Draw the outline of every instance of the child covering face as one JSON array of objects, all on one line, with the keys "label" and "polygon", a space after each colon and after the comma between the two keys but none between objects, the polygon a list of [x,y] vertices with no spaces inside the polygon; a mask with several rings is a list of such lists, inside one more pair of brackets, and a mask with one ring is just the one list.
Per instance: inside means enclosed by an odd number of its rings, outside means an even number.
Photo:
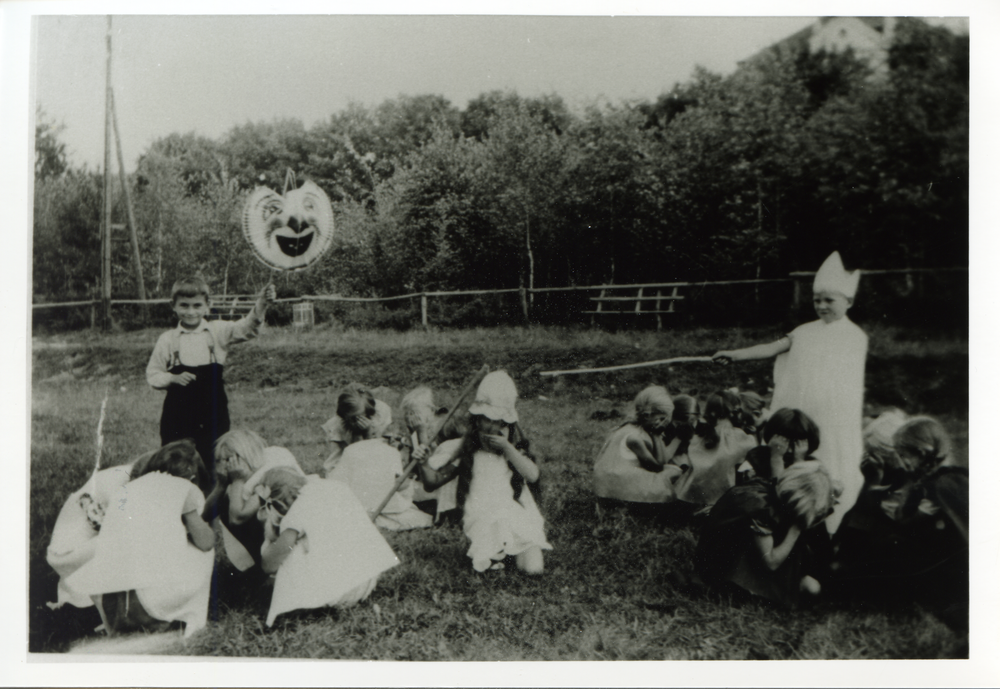
[{"label": "child covering face", "polygon": [[651,386],[641,391],[635,398],[636,417],[612,432],[599,451],[594,467],[593,484],[597,498],[618,500],[630,503],[669,503],[676,499],[674,483],[681,474],[681,469],[669,463],[685,439],[690,438],[693,427],[689,424],[678,424],[676,429],[687,429],[687,433],[677,432],[669,442],[663,434],[672,420],[675,404],[663,386]]},{"label": "child covering face", "polygon": [[314,476],[307,478],[287,468],[279,467],[266,472],[255,489],[262,503],[257,517],[263,525],[266,539],[262,549],[263,571],[276,574],[267,624],[272,625],[278,615],[296,610],[329,606],[344,607],[357,604],[369,596],[380,574],[398,564],[398,560],[355,496],[346,485]]},{"label": "child covering face", "polygon": [[93,559],[67,578],[67,583],[74,589],[94,597],[108,631],[124,631],[138,628],[159,629],[163,623],[182,622],[188,637],[206,624],[214,556],[215,533],[200,515],[205,499],[194,482],[204,468],[191,440],[183,440],[166,445],[151,458],[142,473],[126,483],[112,499],[98,535]]}]

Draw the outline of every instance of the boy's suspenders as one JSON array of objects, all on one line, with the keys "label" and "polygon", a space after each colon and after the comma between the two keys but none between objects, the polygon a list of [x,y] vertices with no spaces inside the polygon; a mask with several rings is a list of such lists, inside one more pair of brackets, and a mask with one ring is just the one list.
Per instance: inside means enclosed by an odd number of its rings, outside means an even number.
[{"label": "boy's suspenders", "polygon": [[[179,358],[179,350],[180,332],[175,329],[171,331],[171,334],[167,370],[169,371],[177,367],[182,365]],[[210,364],[217,363],[215,352],[216,339],[211,329],[207,328],[204,332],[207,333],[209,341],[208,346],[210,357]]]}]

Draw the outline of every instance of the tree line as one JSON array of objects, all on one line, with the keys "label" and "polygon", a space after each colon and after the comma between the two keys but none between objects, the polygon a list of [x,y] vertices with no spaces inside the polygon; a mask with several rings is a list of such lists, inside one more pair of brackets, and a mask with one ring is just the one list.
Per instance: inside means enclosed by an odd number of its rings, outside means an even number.
[{"label": "tree line", "polygon": [[[964,266],[968,261],[969,37],[905,18],[899,22],[886,70],[877,73],[851,53],[810,53],[806,47],[784,46],[764,51],[726,77],[701,69],[654,100],[607,104],[573,112],[557,94],[526,98],[514,92],[487,91],[459,109],[439,95],[400,96],[373,107],[354,104],[309,128],[294,119],[243,124],[217,139],[173,132],[150,145],[127,180],[133,200],[147,293],[163,298],[180,275],[200,271],[218,293],[249,293],[269,277],[243,241],[240,219],[245,196],[259,183],[281,192],[287,168],[317,183],[332,199],[337,230],[331,251],[319,265],[278,283],[280,291],[376,297],[423,291],[785,277],[790,271],[814,269],[832,249],[840,249],[849,268]],[[101,174],[69,164],[58,124],[37,117],[33,241],[34,301],[92,299],[100,266]],[[125,232],[113,245],[114,298],[136,296],[135,270]],[[124,223],[124,199],[115,196],[115,221]]]}]

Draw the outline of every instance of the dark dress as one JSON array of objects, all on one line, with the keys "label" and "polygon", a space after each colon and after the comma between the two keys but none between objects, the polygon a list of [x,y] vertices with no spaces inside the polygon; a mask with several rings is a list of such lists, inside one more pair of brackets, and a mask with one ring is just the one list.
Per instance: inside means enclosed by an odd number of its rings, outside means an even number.
[{"label": "dark dress", "polygon": [[801,535],[786,560],[774,571],[768,567],[755,542],[758,536],[771,535],[776,545],[782,542],[792,522],[781,514],[780,505],[774,482],[766,479],[756,478],[745,484],[731,488],[712,506],[696,549],[695,566],[700,576],[708,583],[719,586],[736,585],[757,596],[765,598],[784,607],[793,607],[800,602],[800,581],[810,570],[810,552],[808,532]]},{"label": "dark dress", "polygon": [[941,467],[926,478],[900,490],[901,504],[896,505],[891,517],[883,507],[883,501],[892,507],[893,487],[866,485],[858,502],[847,515],[835,541],[834,582],[838,594],[849,597],[902,602],[915,601],[925,605],[955,629],[966,629],[968,624],[969,574],[968,519],[968,470],[960,467]]}]

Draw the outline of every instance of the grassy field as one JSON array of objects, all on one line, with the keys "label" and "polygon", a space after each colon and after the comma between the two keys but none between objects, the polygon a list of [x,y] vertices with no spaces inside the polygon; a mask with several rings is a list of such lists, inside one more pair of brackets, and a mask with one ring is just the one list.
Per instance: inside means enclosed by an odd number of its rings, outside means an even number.
[{"label": "grassy field", "polygon": [[[766,393],[770,378],[770,361],[721,367],[700,363],[553,379],[539,376],[539,371],[615,364],[701,354],[780,336],[779,329],[688,329],[663,333],[607,333],[586,330],[518,329],[396,333],[345,331],[330,327],[303,333],[273,328],[231,352],[226,372],[233,426],[256,429],[271,443],[289,448],[308,472],[319,470],[325,451],[321,424],[333,414],[338,387],[350,381],[364,382],[395,407],[402,392],[418,384],[431,384],[448,403],[482,363],[509,371],[519,386],[521,421],[543,465],[543,512],[551,544],[544,576],[533,580],[510,571],[474,574],[465,553],[467,543],[458,525],[386,535],[402,564],[384,575],[369,601],[349,611],[319,611],[282,616],[270,630],[264,626],[269,591],[230,583],[231,572],[224,567],[209,629],[168,652],[179,655],[404,660],[828,659],[960,657],[964,641],[919,607],[846,606],[822,601],[805,610],[789,613],[756,603],[738,605],[718,595],[676,587],[675,574],[688,572],[698,529],[689,523],[660,523],[617,512],[598,517],[590,488],[592,460],[606,434],[618,424],[637,391],[651,382],[703,396],[718,388],[736,385]],[[145,386],[144,371],[157,331],[109,335],[82,333],[33,340],[29,546],[29,650],[60,653],[89,635],[98,621],[94,611],[48,611],[44,602],[55,600],[56,577],[43,558],[55,519],[65,497],[84,483],[93,465],[94,435],[101,399],[109,389],[104,465],[120,464],[157,445],[161,395]],[[968,343],[965,337],[870,327],[867,398],[874,406],[890,404],[940,417],[953,436],[961,462],[968,462]]]}]

